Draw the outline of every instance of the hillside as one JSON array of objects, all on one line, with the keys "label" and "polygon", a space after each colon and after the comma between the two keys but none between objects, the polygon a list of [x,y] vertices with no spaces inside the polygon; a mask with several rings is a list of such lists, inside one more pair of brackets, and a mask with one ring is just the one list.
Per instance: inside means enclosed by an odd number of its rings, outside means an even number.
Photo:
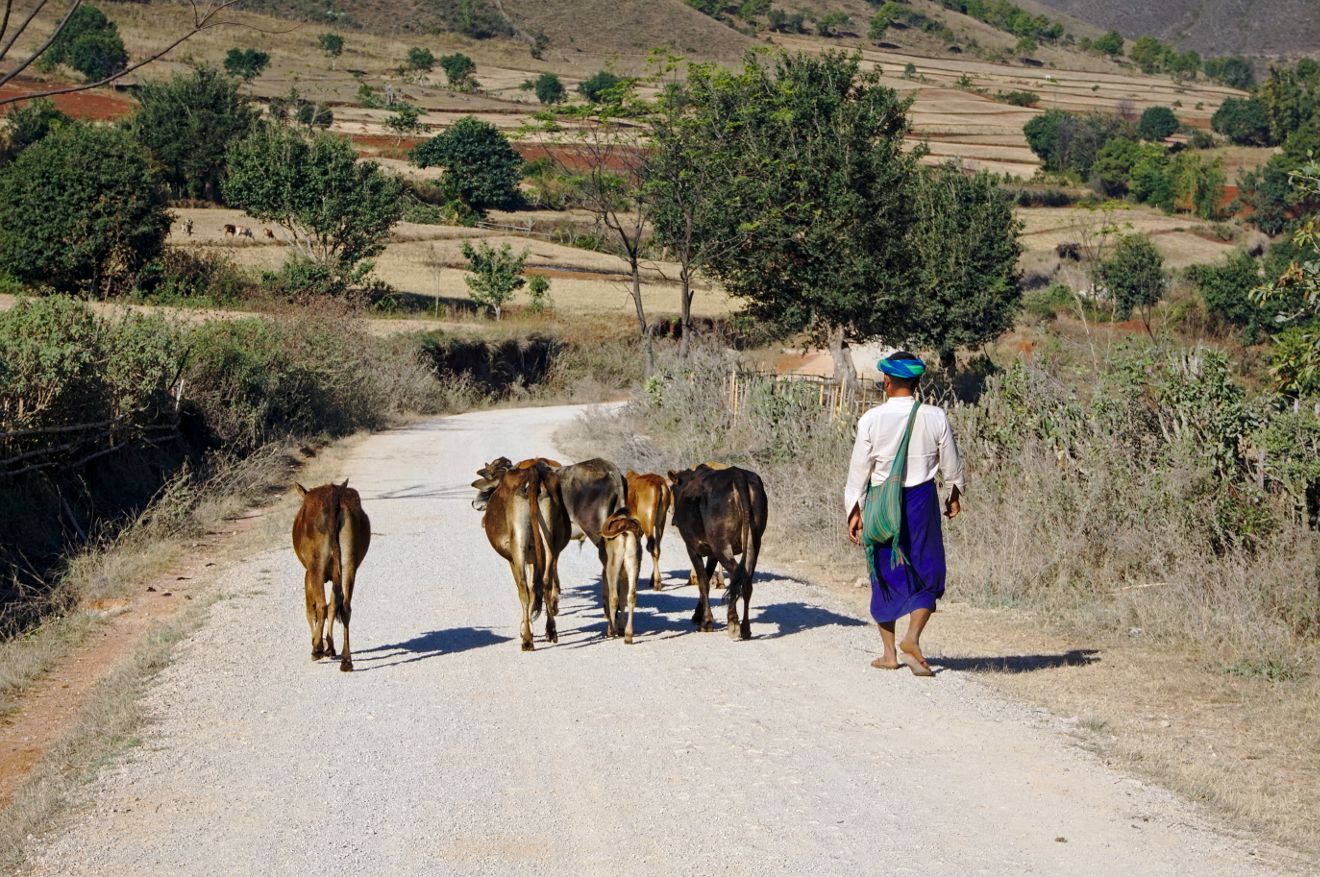
[{"label": "hillside", "polygon": [[1144,0],[1110,0],[1101,4],[1090,0],[1035,0],[1040,4],[1119,31],[1131,39],[1150,34],[1184,49],[1194,49],[1206,56],[1239,53],[1251,56],[1276,56],[1315,55],[1320,52],[1320,13],[1314,0],[1164,0],[1154,3]]}]

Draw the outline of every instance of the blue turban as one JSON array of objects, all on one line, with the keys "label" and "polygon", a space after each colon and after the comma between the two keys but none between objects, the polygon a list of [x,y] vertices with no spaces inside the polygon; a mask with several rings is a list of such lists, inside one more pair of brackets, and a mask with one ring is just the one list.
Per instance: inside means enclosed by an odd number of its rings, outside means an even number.
[{"label": "blue turban", "polygon": [[885,358],[877,361],[877,368],[883,373],[892,377],[908,380],[920,377],[926,370],[925,364],[920,358],[902,359]]}]

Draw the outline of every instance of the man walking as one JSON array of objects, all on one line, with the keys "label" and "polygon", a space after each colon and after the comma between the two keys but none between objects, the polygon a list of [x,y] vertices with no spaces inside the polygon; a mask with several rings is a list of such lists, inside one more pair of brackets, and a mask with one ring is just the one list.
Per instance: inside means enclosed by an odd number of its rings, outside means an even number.
[{"label": "man walking", "polygon": [[[926,365],[919,357],[900,350],[879,361],[886,401],[860,417],[844,496],[849,539],[861,545],[865,502],[889,476],[908,430],[906,469],[902,484],[901,525],[894,545],[867,545],[873,553],[871,567],[871,612],[878,625],[883,643],[883,655],[871,663],[878,669],[898,669],[901,660],[918,676],[934,675],[920,650],[920,636],[945,589],[946,568],[936,475],[940,474],[950,491],[943,513],[951,519],[960,513],[960,498],[965,487],[963,469],[947,414],[939,406],[920,404],[914,397]],[[895,621],[904,616],[911,616],[903,639],[895,648]]]}]

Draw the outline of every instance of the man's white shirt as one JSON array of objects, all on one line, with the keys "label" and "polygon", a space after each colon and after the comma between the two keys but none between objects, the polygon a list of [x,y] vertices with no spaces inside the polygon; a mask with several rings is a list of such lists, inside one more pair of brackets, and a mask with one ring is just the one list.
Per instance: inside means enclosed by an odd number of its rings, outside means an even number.
[{"label": "man's white shirt", "polygon": [[[866,412],[859,420],[844,496],[845,511],[850,514],[854,506],[859,506],[869,484],[878,486],[888,477],[915,400],[910,396],[892,398]],[[956,486],[961,493],[965,487],[963,466],[946,412],[940,407],[923,403],[917,412],[908,449],[904,487],[914,487],[931,480],[941,473],[946,488]]]}]

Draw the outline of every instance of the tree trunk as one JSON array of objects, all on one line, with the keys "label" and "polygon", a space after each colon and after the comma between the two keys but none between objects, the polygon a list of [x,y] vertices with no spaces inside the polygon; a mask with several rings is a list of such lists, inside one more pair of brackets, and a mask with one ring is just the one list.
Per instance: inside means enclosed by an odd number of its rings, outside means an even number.
[{"label": "tree trunk", "polygon": [[835,378],[839,383],[845,398],[854,398],[858,395],[860,388],[860,383],[845,340],[845,331],[842,326],[832,327],[829,342],[829,348],[835,369]]},{"label": "tree trunk", "polygon": [[683,265],[680,270],[681,317],[680,328],[680,357],[687,358],[689,350],[689,337],[692,331],[691,318],[691,307],[693,296],[691,289],[691,279],[690,272],[687,266]]},{"label": "tree trunk", "polygon": [[650,328],[646,320],[640,284],[640,274],[638,258],[635,251],[629,254],[632,287],[631,292],[634,303],[639,326],[639,332],[644,342],[645,374],[649,378],[654,372],[654,354]]}]

